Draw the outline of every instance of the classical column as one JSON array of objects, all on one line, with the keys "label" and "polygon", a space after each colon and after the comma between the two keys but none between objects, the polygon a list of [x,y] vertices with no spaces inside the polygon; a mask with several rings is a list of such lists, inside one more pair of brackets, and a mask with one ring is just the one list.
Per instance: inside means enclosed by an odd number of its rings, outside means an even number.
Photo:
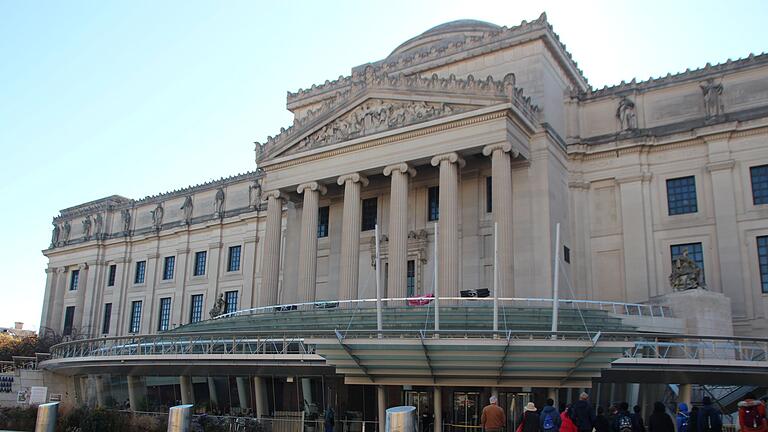
[{"label": "classical column", "polygon": [[84,325],[88,322],[86,315],[86,313],[91,313],[91,311],[84,311],[86,289],[90,289],[88,275],[89,277],[89,266],[86,262],[78,266],[79,271],[78,284],[76,295],[75,311],[73,323],[73,328],[80,332],[80,334],[90,335],[91,329],[85,329]]},{"label": "classical column", "polygon": [[256,414],[257,418],[265,417],[269,415],[268,410],[266,384],[264,378],[256,376],[254,376],[254,389],[256,410]]},{"label": "classical column", "polygon": [[[433,398],[434,428],[434,432],[442,432],[442,396],[441,387],[435,386],[433,389]],[[427,430],[423,432],[428,432]]]},{"label": "classical column", "polygon": [[619,185],[622,223],[624,227],[632,227],[623,231],[624,272],[625,278],[626,302],[639,302],[648,299],[650,295],[649,283],[650,275],[646,266],[648,258],[646,223],[645,219],[646,215],[645,208],[650,204],[644,201],[642,191],[644,182],[650,181],[650,175],[646,174],[630,177],[620,178],[616,180]]},{"label": "classical column", "polygon": [[240,408],[243,409],[250,408],[249,399],[249,385],[247,377],[236,377],[236,385],[238,393],[238,397]]},{"label": "classical column", "polygon": [[66,288],[66,267],[57,267],[55,271],[53,287],[54,292],[53,295],[54,298],[52,310],[50,314],[51,319],[47,326],[55,332],[57,333],[61,333],[63,325],[63,301]]},{"label": "classical column", "polygon": [[439,266],[438,283],[441,296],[459,296],[459,259],[460,255],[458,238],[459,198],[458,180],[459,176],[459,168],[464,166],[465,162],[454,152],[432,157],[431,164],[440,168],[439,181],[439,206],[440,216],[439,225],[438,254]]},{"label": "classical column", "polygon": [[142,401],[144,392],[143,385],[139,376],[129,375],[127,377],[127,384],[129,396],[130,410],[133,411],[138,411],[140,407],[139,406]]},{"label": "classical column", "polygon": [[415,176],[416,171],[405,162],[385,167],[383,174],[391,177],[391,187],[389,208],[390,212],[388,232],[389,244],[388,255],[389,271],[386,297],[405,297],[407,293],[407,267],[408,219],[408,200],[409,178]]},{"label": "classical column", "polygon": [[218,395],[216,383],[215,379],[212,377],[207,377],[207,381],[209,393],[209,400],[210,404],[213,409],[218,409]]},{"label": "classical column", "polygon": [[95,383],[96,402],[96,406],[101,407],[106,407],[106,397],[105,392],[104,379],[102,375],[98,375],[94,377]]},{"label": "classical column", "polygon": [[303,195],[303,203],[299,246],[298,269],[298,290],[300,302],[315,302],[316,282],[317,254],[317,233],[319,196],[326,193],[326,187],[316,182],[310,182],[298,185],[297,192]]},{"label": "classical column", "polygon": [[367,178],[358,173],[353,173],[339,177],[337,183],[344,186],[344,199],[340,261],[339,294],[339,300],[357,299],[358,295],[359,261],[359,252],[362,215],[360,194],[361,186],[368,186]]},{"label": "classical column", "polygon": [[679,384],[678,398],[678,402],[686,403],[691,408],[692,396],[692,388],[691,384]]},{"label": "classical column", "polygon": [[193,386],[191,376],[183,375],[179,376],[180,388],[182,404],[194,404],[195,402]]},{"label": "classical column", "polygon": [[282,217],[282,209],[284,198],[280,191],[276,190],[265,193],[267,200],[267,211],[264,252],[262,270],[262,282],[259,305],[262,306],[272,305],[276,303],[277,299],[279,280],[281,247]]},{"label": "classical column", "polygon": [[379,426],[378,431],[385,431],[386,413],[386,396],[385,387],[382,385],[377,385],[377,404],[378,420]]},{"label": "classical column", "polygon": [[512,231],[513,227],[512,218],[512,189],[511,154],[512,148],[510,143],[499,143],[483,147],[483,155],[491,157],[492,167],[492,213],[494,222],[497,226],[498,246],[498,283],[499,297],[514,297],[513,280],[513,240]]}]

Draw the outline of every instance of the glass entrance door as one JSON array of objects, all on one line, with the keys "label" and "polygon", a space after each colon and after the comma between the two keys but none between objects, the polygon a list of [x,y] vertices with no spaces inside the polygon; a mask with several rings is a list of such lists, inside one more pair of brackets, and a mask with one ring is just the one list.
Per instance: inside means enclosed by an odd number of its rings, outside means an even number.
[{"label": "glass entrance door", "polygon": [[479,404],[480,400],[480,392],[453,392],[453,406],[454,424],[468,426],[478,426],[480,418],[480,408]]},{"label": "glass entrance door", "polygon": [[430,430],[429,428],[433,421],[433,414],[432,407],[431,392],[419,391],[405,391],[405,405],[414,406],[417,411],[417,417],[419,424],[419,428],[422,432]]},{"label": "glass entrance door", "polygon": [[499,394],[499,405],[504,408],[507,416],[507,431],[515,431],[523,414],[523,408],[528,402],[532,401],[532,396],[530,393],[514,392],[503,392]]}]

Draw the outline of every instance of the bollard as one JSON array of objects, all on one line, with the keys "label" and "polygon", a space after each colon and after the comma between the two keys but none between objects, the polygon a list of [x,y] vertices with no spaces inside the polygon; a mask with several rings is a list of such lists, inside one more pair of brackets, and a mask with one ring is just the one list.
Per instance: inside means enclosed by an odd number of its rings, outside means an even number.
[{"label": "bollard", "polygon": [[193,405],[189,404],[184,405],[180,405],[172,407],[169,410],[168,425],[167,432],[189,432],[191,428],[192,411]]},{"label": "bollard", "polygon": [[412,406],[400,406],[396,407],[393,407],[386,410],[385,432],[417,432],[416,412],[416,408]]},{"label": "bollard", "polygon": [[55,432],[58,415],[58,408],[59,402],[42,404],[38,406],[36,423],[35,432]]}]

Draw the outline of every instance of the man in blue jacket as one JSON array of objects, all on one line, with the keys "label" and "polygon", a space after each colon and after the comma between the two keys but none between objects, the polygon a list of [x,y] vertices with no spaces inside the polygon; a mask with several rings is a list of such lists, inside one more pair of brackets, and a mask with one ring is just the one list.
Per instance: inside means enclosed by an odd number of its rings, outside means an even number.
[{"label": "man in blue jacket", "polygon": [[589,401],[589,397],[587,393],[584,392],[580,394],[579,400],[573,403],[568,412],[568,414],[580,432],[592,432],[595,421],[595,415],[594,410]]},{"label": "man in blue jacket", "polygon": [[540,414],[540,430],[543,432],[558,432],[562,421],[558,411],[554,406],[554,399],[548,398],[545,403],[545,405]]}]

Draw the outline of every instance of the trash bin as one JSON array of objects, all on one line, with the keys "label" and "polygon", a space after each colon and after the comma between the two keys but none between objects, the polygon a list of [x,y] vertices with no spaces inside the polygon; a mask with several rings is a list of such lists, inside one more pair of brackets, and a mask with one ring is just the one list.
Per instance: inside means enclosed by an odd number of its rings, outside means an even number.
[{"label": "trash bin", "polygon": [[400,406],[396,407],[393,407],[386,410],[385,432],[417,432],[417,415],[416,408],[412,406]]}]

